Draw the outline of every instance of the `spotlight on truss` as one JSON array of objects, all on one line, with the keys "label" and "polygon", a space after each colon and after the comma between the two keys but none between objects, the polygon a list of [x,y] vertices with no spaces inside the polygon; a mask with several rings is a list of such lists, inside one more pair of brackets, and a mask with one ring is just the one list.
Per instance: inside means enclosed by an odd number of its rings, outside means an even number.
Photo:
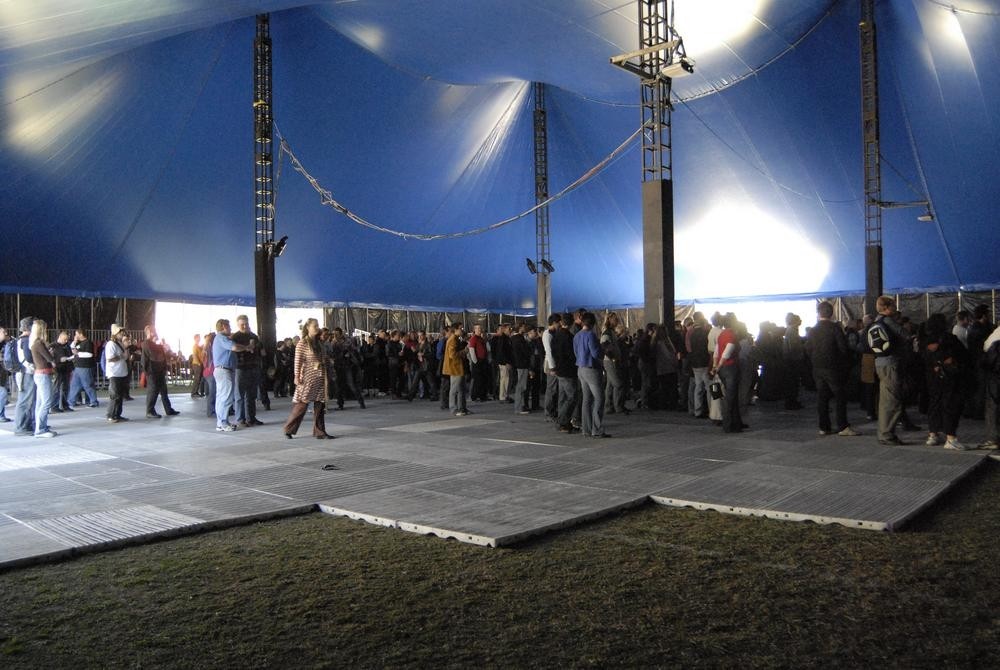
[{"label": "spotlight on truss", "polygon": [[526,258],[526,264],[528,269],[531,274],[537,274],[537,266],[530,258]]},{"label": "spotlight on truss", "polygon": [[542,259],[540,262],[544,270],[548,273],[553,273],[554,269],[553,265],[546,259]]}]

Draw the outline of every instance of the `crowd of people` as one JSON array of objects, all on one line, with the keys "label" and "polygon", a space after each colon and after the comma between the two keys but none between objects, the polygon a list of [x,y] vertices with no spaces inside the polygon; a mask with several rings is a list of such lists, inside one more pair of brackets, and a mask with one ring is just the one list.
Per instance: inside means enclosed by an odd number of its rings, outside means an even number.
[{"label": "crowd of people", "polygon": [[[274,351],[266,351],[244,315],[237,318],[236,331],[222,318],[208,335],[195,337],[189,362],[192,398],[206,398],[206,412],[221,433],[260,425],[256,407],[270,408],[271,396],[292,398],[292,409],[283,429],[288,438],[294,437],[311,405],[314,437],[329,440],[324,417],[329,402],[342,410],[349,399],[365,409],[367,398],[434,401],[457,416],[469,415],[469,404],[495,401],[512,405],[517,415],[540,413],[561,432],[606,439],[605,416],[636,411],[680,411],[713,422],[729,434],[743,432],[747,406],[758,401],[778,401],[787,410],[800,410],[802,388],[816,391],[819,434],[852,437],[860,434],[848,421],[847,405],[854,401],[877,426],[876,440],[883,445],[904,444],[896,431],[917,429],[911,411],[927,415],[927,445],[963,450],[957,431],[962,416],[987,420],[987,438],[979,448],[997,448],[997,411],[1000,400],[1000,331],[991,323],[986,305],[949,319],[936,313],[919,325],[898,312],[893,298],[883,295],[876,303],[877,314],[855,321],[835,322],[831,303],[819,302],[815,325],[800,333],[802,318],[788,313],[784,326],[765,321],[755,339],[733,313],[695,314],[681,322],[648,325],[631,334],[613,312],[600,320],[590,311],[551,315],[546,325],[500,324],[492,334],[476,323],[468,333],[463,324],[452,323],[433,335],[420,331],[381,331],[354,337],[309,318],[296,336],[279,341]],[[167,392],[166,372],[171,354],[150,325],[137,345],[115,324],[104,347],[94,347],[83,330],[62,333],[49,344],[45,322],[27,317],[20,323],[21,335],[13,339],[0,329],[4,360],[0,392],[0,422],[6,422],[7,376],[15,378],[17,434],[52,437],[48,414],[73,410],[74,399],[96,407],[95,368],[99,365],[109,383],[108,422],[120,423],[133,369],[138,366],[146,387],[146,418],[161,418],[155,407],[160,400],[165,415],[176,415]]]}]

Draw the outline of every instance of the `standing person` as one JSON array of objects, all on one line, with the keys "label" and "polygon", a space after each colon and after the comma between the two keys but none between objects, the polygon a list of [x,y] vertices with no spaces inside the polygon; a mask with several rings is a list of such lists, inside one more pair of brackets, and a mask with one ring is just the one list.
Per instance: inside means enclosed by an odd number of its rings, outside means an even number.
[{"label": "standing person", "polygon": [[879,385],[878,410],[878,443],[886,446],[906,444],[896,435],[896,426],[902,418],[904,411],[903,382],[900,372],[900,361],[905,341],[899,319],[895,301],[892,297],[884,295],[876,300],[876,310],[879,315],[867,332],[867,342],[875,357],[875,370]]},{"label": "standing person", "polygon": [[41,320],[35,320],[32,325],[29,338],[29,347],[32,357],[34,370],[33,375],[36,392],[34,412],[35,416],[34,437],[39,438],[50,438],[56,436],[56,432],[51,429],[48,424],[48,417],[51,404],[52,382],[52,376],[55,371],[55,361],[48,347],[47,338],[47,324]]},{"label": "standing person", "polygon": [[619,318],[614,312],[610,312],[605,319],[600,339],[600,344],[604,355],[603,364],[607,384],[605,401],[608,408],[606,413],[620,412],[624,414],[629,414],[629,410],[625,406],[626,395],[625,378],[625,373],[623,369],[623,358],[618,336],[616,331],[619,325]]},{"label": "standing person", "polygon": [[230,423],[228,417],[233,408],[235,397],[236,354],[244,350],[244,346],[236,343],[231,338],[231,323],[226,319],[219,319],[216,324],[216,331],[212,344],[213,375],[215,380],[216,390],[215,406],[216,428],[217,432],[231,432],[236,430],[236,425]]},{"label": "standing person", "polygon": [[50,344],[50,351],[55,362],[55,374],[53,380],[52,400],[50,412],[61,413],[67,411],[74,411],[70,405],[68,392],[73,370],[72,361],[74,357],[69,345],[69,332],[62,331],[58,334],[56,343]]},{"label": "standing person", "polygon": [[18,397],[15,407],[15,435],[27,436],[34,434],[36,393],[34,378],[35,369],[29,343],[31,331],[34,321],[34,317],[25,317],[19,322],[20,335],[17,339],[17,356],[20,366],[15,375],[15,380],[18,390]]},{"label": "standing person", "polygon": [[515,412],[519,414],[529,414],[529,380],[534,374],[532,367],[532,344],[526,336],[528,329],[526,324],[522,323],[517,326],[517,332],[510,338],[511,360],[516,373],[516,384],[514,396]]},{"label": "standing person", "polygon": [[69,390],[69,403],[74,406],[81,390],[85,393],[89,407],[98,407],[98,402],[94,384],[96,361],[93,342],[88,338],[83,328],[77,328],[71,348],[74,353],[74,368]]},{"label": "standing person", "polygon": [[995,328],[989,318],[990,312],[989,306],[981,304],[974,308],[967,332],[967,345],[970,355],[970,365],[973,372],[968,382],[969,386],[968,393],[969,400],[966,410],[966,417],[978,419],[984,418],[985,402],[985,391],[988,375],[979,363],[985,351],[984,344]]},{"label": "standing person", "polygon": [[325,418],[327,391],[327,382],[326,377],[328,364],[325,348],[319,337],[320,330],[317,319],[311,317],[303,323],[301,338],[296,346],[293,368],[295,387],[291,412],[284,426],[285,436],[290,440],[297,432],[311,402],[314,416],[313,435],[316,439],[334,439],[334,436],[327,434],[325,427]]},{"label": "standing person", "polygon": [[796,314],[789,312],[786,316],[786,327],[782,341],[782,354],[784,365],[783,388],[784,406],[785,410],[799,410],[803,407],[799,399],[800,381],[802,368],[804,363],[804,350],[802,340],[798,330],[802,319]]},{"label": "standing person", "polygon": [[394,329],[390,334],[385,349],[387,364],[387,377],[388,391],[391,398],[396,399],[401,398],[401,390],[404,385],[404,379],[402,375],[402,365],[403,345],[399,331]]},{"label": "standing person", "polygon": [[561,321],[557,330],[553,333],[551,346],[554,360],[554,366],[558,387],[558,413],[556,421],[560,432],[571,433],[577,429],[571,424],[576,403],[576,388],[578,380],[577,363],[574,350],[574,341],[568,327],[572,322],[572,316],[567,314]]},{"label": "standing person", "polygon": [[688,407],[689,413],[696,418],[708,418],[708,372],[710,365],[710,354],[708,350],[708,335],[711,327],[701,311],[693,313],[693,324],[685,334],[685,347],[687,351],[687,360],[692,376],[692,382],[689,388]]},{"label": "standing person", "polygon": [[740,378],[739,357],[739,345],[734,328],[735,318],[730,312],[720,319],[722,330],[716,343],[715,353],[713,357],[713,368],[710,373],[718,376],[724,388],[724,396],[722,400],[722,426],[725,433],[739,433],[746,427],[742,422],[739,404],[739,382]]},{"label": "standing person", "polygon": [[[812,363],[813,375],[818,392],[817,405],[820,435],[829,435],[835,432],[841,436],[855,436],[860,434],[849,425],[847,417],[847,404],[846,381],[850,363],[849,352],[846,336],[841,328],[833,319],[833,305],[825,301],[818,303],[817,310],[818,321],[804,344]],[[831,426],[829,407],[831,397],[834,401],[837,425],[836,430]]]},{"label": "standing person", "polygon": [[[7,423],[12,421],[6,416],[5,410],[9,395],[8,390],[8,386],[11,373],[4,364],[0,363],[0,423]],[[11,343],[7,336],[6,328],[0,327],[0,353],[4,353],[7,346]],[[16,342],[12,345],[16,347]]]},{"label": "standing person", "polygon": [[361,410],[366,408],[363,395],[356,382],[356,375],[357,361],[360,357],[351,339],[346,337],[340,327],[335,327],[332,332],[332,339],[329,350],[334,368],[337,408],[343,410],[346,392],[351,393],[357,401]]},{"label": "standing person", "polygon": [[[986,437],[985,441],[979,444],[977,448],[996,450],[1000,441],[1000,430],[998,430],[998,419],[1000,419],[1000,325],[989,336],[983,346],[984,351],[980,361],[980,366],[986,379],[985,400]],[[996,459],[1000,454],[994,452],[991,457]]]},{"label": "standing person", "polygon": [[204,377],[203,377],[205,358],[205,351],[202,345],[200,334],[195,334],[190,359],[191,388],[190,390],[191,398],[204,397]]},{"label": "standing person", "polygon": [[935,313],[930,316],[925,325],[921,352],[923,356],[928,394],[928,431],[927,446],[940,446],[942,432],[945,436],[944,445],[946,449],[959,450],[972,449],[960,443],[957,437],[957,430],[962,410],[963,398],[969,376],[968,352],[958,337],[948,331],[946,318],[943,314]]},{"label": "standing person", "polygon": [[654,395],[657,399],[655,406],[659,409],[671,411],[678,410],[678,376],[679,358],[675,343],[663,324],[658,324],[655,328],[650,344],[653,356],[657,390]]},{"label": "standing person", "polygon": [[604,353],[601,348],[598,338],[593,329],[596,325],[596,316],[590,312],[585,312],[581,318],[581,329],[573,338],[573,348],[577,366],[577,371],[582,393],[582,403],[581,422],[584,435],[599,438],[611,437],[604,430],[603,422],[604,416],[604,383],[602,375]]},{"label": "standing person", "polygon": [[206,415],[209,417],[215,417],[215,405],[217,397],[216,389],[217,389],[214,372],[215,368],[213,354],[213,345],[215,337],[215,332],[206,334],[204,339],[203,376],[206,387]]},{"label": "standing person", "polygon": [[509,397],[511,382],[511,372],[513,367],[510,332],[510,327],[506,324],[499,324],[497,333],[492,342],[493,361],[497,366],[499,375],[497,399],[501,402],[513,403],[516,401]]},{"label": "standing person", "polygon": [[122,416],[124,398],[128,389],[129,375],[126,350],[121,341],[123,334],[122,326],[114,324],[110,327],[111,337],[104,348],[105,373],[108,380],[109,400],[107,414],[107,422],[116,423],[129,420]]},{"label": "standing person", "polygon": [[544,411],[547,420],[556,422],[558,415],[558,385],[555,361],[552,348],[552,341],[554,334],[560,330],[562,321],[562,314],[554,313],[548,317],[548,327],[543,333],[541,338],[544,353],[543,364],[543,372],[545,379]]},{"label": "standing person", "polygon": [[471,400],[479,402],[483,402],[487,400],[490,383],[489,379],[490,375],[487,346],[481,325],[477,324],[473,326],[473,333],[467,344],[472,375],[472,383]]},{"label": "standing person", "polygon": [[163,345],[159,342],[156,330],[153,325],[147,325],[144,330],[145,336],[141,349],[141,369],[145,373],[147,382],[146,403],[146,418],[162,418],[156,411],[156,402],[158,397],[162,399],[163,412],[169,416],[178,415],[179,411],[173,409],[168,394],[166,377],[167,363],[167,355]]},{"label": "standing person", "polygon": [[415,358],[411,364],[413,366],[414,372],[408,391],[407,400],[412,402],[419,390],[420,383],[423,382],[426,399],[433,399],[436,393],[434,385],[431,365],[434,360],[433,346],[424,331],[419,332],[415,350]]},{"label": "standing person", "polygon": [[450,394],[450,376],[444,372],[445,356],[445,348],[452,332],[452,326],[447,325],[442,327],[441,333],[435,345],[436,349],[436,356],[438,368],[439,388],[440,409],[445,410],[449,409]]},{"label": "standing person", "polygon": [[466,405],[465,372],[464,361],[468,344],[463,338],[464,332],[464,326],[460,322],[452,325],[450,335],[445,345],[442,372],[449,377],[449,406],[455,416],[464,416],[469,414]]},{"label": "standing person", "polygon": [[264,424],[256,418],[256,404],[260,385],[261,369],[261,343],[258,336],[250,330],[248,316],[240,314],[237,318],[237,332],[232,334],[231,340],[242,347],[237,354],[237,365],[235,378],[236,386],[236,421],[238,425],[246,427]]}]

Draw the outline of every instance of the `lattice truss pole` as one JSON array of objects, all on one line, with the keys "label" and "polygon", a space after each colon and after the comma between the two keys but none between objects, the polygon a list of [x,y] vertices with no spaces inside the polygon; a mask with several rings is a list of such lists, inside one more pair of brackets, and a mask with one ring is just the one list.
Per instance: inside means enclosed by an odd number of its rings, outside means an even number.
[{"label": "lattice truss pole", "polygon": [[[672,180],[672,141],[670,96],[672,81],[670,77],[658,76],[664,69],[673,63],[675,48],[661,50],[654,50],[639,56],[639,66],[643,74],[641,78],[641,92],[643,181]],[[672,22],[672,2],[668,4],[665,0],[638,0],[640,38],[639,45],[641,51],[670,41],[673,37]]]},{"label": "lattice truss pole", "polygon": [[873,314],[875,298],[883,291],[882,258],[882,197],[880,159],[878,86],[878,72],[874,0],[861,0],[860,43],[864,178],[866,269],[866,310]]},{"label": "lattice truss pole", "polygon": [[255,271],[256,288],[255,292],[258,333],[266,352],[273,351],[276,334],[276,298],[274,264],[275,248],[274,226],[275,222],[274,198],[275,192],[273,156],[272,67],[272,45],[269,29],[269,14],[257,15],[253,63],[254,163]]},{"label": "lattice truss pole", "polygon": [[[551,310],[551,266],[549,222],[549,210],[547,205],[537,209],[535,213],[536,233],[536,257],[535,261],[537,270],[536,281],[537,292],[536,301],[538,324],[544,324]],[[536,205],[546,201],[549,196],[547,152],[547,121],[545,101],[545,85],[539,81],[534,83],[534,168]]]},{"label": "lattice truss pole", "polygon": [[269,32],[269,17],[265,14],[257,16],[257,26],[254,44],[254,94],[253,99],[254,121],[254,183],[255,205],[254,209],[256,225],[255,246],[256,251],[264,251],[274,240],[274,216],[273,201],[274,193],[272,148],[273,134],[272,95],[272,47]]}]

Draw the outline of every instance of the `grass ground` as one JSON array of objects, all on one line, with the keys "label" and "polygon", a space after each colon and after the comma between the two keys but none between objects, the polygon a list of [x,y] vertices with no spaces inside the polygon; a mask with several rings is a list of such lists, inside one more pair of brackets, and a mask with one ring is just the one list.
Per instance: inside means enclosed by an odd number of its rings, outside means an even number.
[{"label": "grass ground", "polygon": [[1000,464],[991,460],[905,531],[889,534],[649,506],[511,549],[491,550],[399,532],[317,514],[167,541],[0,574],[0,668],[229,667],[654,667],[1000,667],[1000,572],[998,566]]}]

